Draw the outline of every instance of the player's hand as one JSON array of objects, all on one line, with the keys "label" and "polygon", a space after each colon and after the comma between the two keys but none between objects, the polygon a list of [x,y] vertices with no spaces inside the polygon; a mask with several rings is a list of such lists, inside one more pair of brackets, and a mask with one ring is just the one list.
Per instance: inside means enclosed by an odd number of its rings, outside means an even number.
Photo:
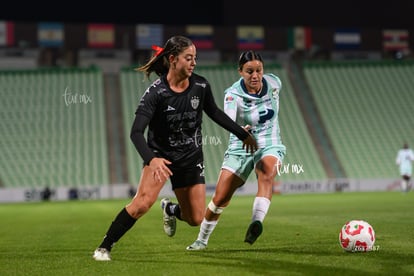
[{"label": "player's hand", "polygon": [[258,146],[256,141],[252,134],[248,131],[252,128],[251,127],[250,125],[247,125],[242,128],[249,134],[248,137],[244,140],[243,141],[243,146],[242,148],[246,150],[247,154],[248,153],[250,152],[252,155],[258,148]]},{"label": "player's hand", "polygon": [[168,160],[163,158],[159,158],[155,157],[150,161],[149,166],[153,174],[155,181],[164,182],[169,178],[172,174],[171,170],[166,166],[172,163]]}]

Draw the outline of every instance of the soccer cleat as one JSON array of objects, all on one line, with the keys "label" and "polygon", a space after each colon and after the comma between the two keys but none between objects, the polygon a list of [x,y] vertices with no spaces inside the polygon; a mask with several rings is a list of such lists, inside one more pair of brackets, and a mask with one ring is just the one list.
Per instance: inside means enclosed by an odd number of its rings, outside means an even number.
[{"label": "soccer cleat", "polygon": [[111,258],[110,253],[107,249],[103,248],[98,248],[94,251],[93,258],[97,261],[111,261]]},{"label": "soccer cleat", "polygon": [[168,205],[172,203],[171,202],[170,199],[166,198],[163,198],[161,201],[161,208],[163,211],[163,222],[164,232],[170,237],[174,236],[176,231],[176,217],[172,215],[169,215],[167,212]]},{"label": "soccer cleat", "polygon": [[244,241],[252,245],[261,234],[263,230],[263,227],[261,222],[259,221],[255,221],[250,224],[248,229],[246,233],[245,239]]},{"label": "soccer cleat", "polygon": [[203,250],[208,246],[199,240],[196,240],[195,242],[186,248],[186,249],[192,251]]}]

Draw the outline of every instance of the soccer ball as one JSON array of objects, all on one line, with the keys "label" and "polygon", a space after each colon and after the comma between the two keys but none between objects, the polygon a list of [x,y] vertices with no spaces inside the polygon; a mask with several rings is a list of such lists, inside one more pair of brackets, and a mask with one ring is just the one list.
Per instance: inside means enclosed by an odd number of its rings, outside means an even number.
[{"label": "soccer ball", "polygon": [[375,232],[372,226],[367,222],[363,220],[351,220],[346,223],[342,228],[339,234],[339,241],[340,245],[345,251],[350,252],[365,252],[373,250],[373,248],[375,241]]}]

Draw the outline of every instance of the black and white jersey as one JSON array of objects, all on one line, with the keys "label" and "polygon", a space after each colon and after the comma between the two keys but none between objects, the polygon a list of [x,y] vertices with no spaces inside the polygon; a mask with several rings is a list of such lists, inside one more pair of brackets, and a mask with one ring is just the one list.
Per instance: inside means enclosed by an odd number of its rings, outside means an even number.
[{"label": "black and white jersey", "polygon": [[[246,138],[247,136],[243,129],[233,121],[222,111],[217,107],[213,97],[210,85],[207,80],[203,77],[193,73],[189,79],[190,83],[189,87],[183,92],[177,93],[170,89],[165,75],[154,81],[147,89],[141,99],[135,114],[136,116],[131,133],[131,138],[135,146],[146,164],[155,156],[165,158],[173,163],[172,166],[181,168],[190,166],[203,160],[202,143],[202,121],[203,111],[216,122],[242,139]],[[148,126],[146,142],[142,139],[143,131]]]}]

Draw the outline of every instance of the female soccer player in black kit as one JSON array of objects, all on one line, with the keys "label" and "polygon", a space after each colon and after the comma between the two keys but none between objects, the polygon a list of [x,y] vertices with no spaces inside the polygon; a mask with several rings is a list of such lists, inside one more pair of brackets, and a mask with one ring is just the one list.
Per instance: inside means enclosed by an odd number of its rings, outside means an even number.
[{"label": "female soccer player in black kit", "polygon": [[[241,140],[246,151],[253,153],[257,148],[256,140],[250,134],[237,124],[218,108],[214,100],[209,82],[203,77],[193,73],[196,63],[196,48],[190,39],[182,36],[173,36],[165,44],[163,48],[157,46],[155,55],[144,65],[136,69],[145,73],[148,78],[153,71],[159,76],[147,89],[139,102],[130,137],[140,155],[143,159],[144,165],[136,194],[129,204],[121,210],[112,222],[102,242],[93,254],[93,259],[101,261],[111,261],[110,252],[113,246],[154,204],[165,182],[169,179],[179,204],[174,204],[167,198],[161,199],[161,206],[163,213],[164,230],[169,237],[175,235],[176,218],[185,221],[192,226],[198,226],[203,219],[205,210],[205,186],[201,128],[203,111],[213,120],[222,127],[233,133]],[[147,139],[143,136],[146,128],[148,128]]]}]

